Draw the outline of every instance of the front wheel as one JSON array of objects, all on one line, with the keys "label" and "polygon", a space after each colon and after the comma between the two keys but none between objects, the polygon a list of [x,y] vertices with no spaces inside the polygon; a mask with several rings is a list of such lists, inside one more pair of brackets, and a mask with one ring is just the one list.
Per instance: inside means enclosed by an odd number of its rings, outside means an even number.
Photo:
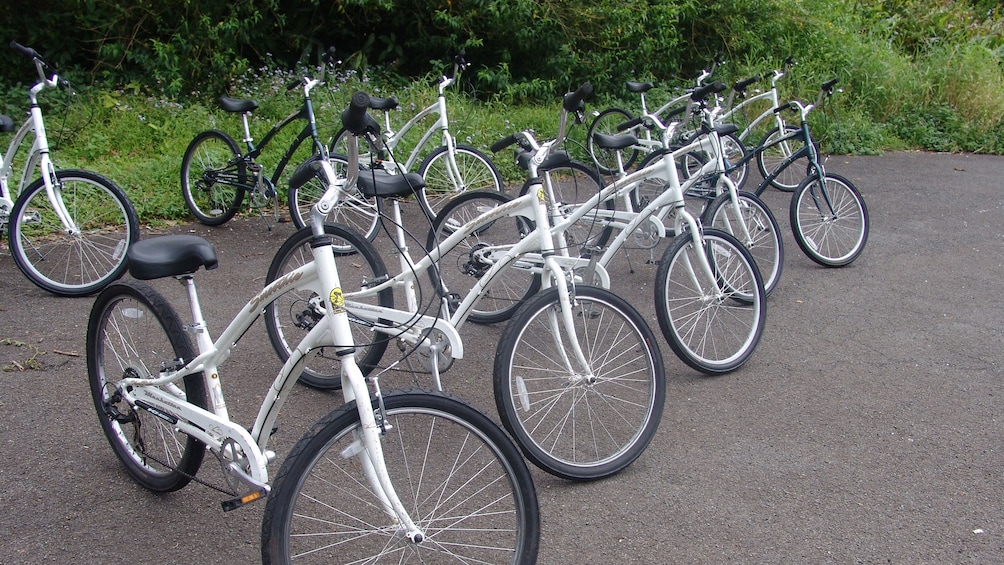
[{"label": "front wheel", "polygon": [[[745,363],[755,350],[764,329],[766,298],[760,273],[745,246],[729,234],[713,229],[706,229],[696,239],[689,230],[677,235],[662,256],[656,276],[655,303],[658,322],[664,336],[678,357],[691,368],[707,374],[719,374],[733,371]],[[702,262],[700,249],[707,260]]]},{"label": "front wheel", "polygon": [[844,266],[854,261],[864,249],[869,231],[869,219],[867,209],[862,196],[849,180],[839,175],[827,174],[823,184],[815,177],[806,178],[794,192],[789,209],[791,226],[797,243],[804,253],[816,263],[829,267]]},{"label": "front wheel", "polygon": [[[345,225],[357,231],[370,241],[375,240],[380,228],[380,218],[376,198],[364,196],[356,183],[347,190],[342,190],[334,207],[326,218],[326,222]],[[299,186],[289,186],[287,199],[291,217],[298,229],[309,225],[311,209],[323,196],[328,187],[322,174],[318,173]],[[331,154],[328,159],[337,178],[345,178],[348,166],[347,159],[341,155]],[[309,166],[317,157],[313,157],[299,166],[298,169]]]},{"label": "front wheel", "polygon": [[[798,137],[794,137],[785,141],[777,142],[777,140],[797,132],[800,128],[785,124],[783,135],[778,127],[773,128],[764,138],[759,145],[764,148],[757,154],[757,163],[761,174],[765,179],[785,160],[804,146],[804,141]],[[778,173],[777,177],[772,180],[770,184],[781,191],[788,192],[794,191],[805,177],[809,166],[808,157],[801,157],[794,161],[786,168]]]},{"label": "front wheel", "polygon": [[[494,368],[494,395],[501,419],[530,461],[555,476],[575,480],[599,479],[619,472],[640,456],[656,432],[662,414],[665,395],[665,370],[655,337],[639,313],[624,300],[602,288],[576,284],[569,307],[575,335],[568,334],[557,286],[533,296],[510,320],[497,346]],[[577,342],[585,358],[586,366],[582,366],[571,344]]]},{"label": "front wheel", "polygon": [[540,531],[538,502],[530,471],[507,435],[483,413],[451,397],[437,393],[407,392],[384,395],[382,415],[387,431],[381,435],[383,458],[395,491],[425,538],[417,543],[408,540],[395,518],[389,516],[367,475],[367,451],[359,449],[360,420],[355,403],[343,405],[321,420],[295,445],[281,467],[265,507],[261,543],[263,563],[313,562],[324,563],[428,562],[525,564],[537,561]]},{"label": "front wheel", "polygon": [[463,145],[456,145],[454,154],[455,168],[451,163],[449,149],[445,146],[440,146],[425,158],[421,164],[418,172],[425,180],[425,187],[417,193],[419,203],[429,218],[434,218],[445,206],[449,201],[465,191],[484,190],[504,191],[504,182],[499,171],[490,158],[475,148]]},{"label": "front wheel", "polygon": [[766,294],[770,295],[778,283],[783,268],[784,252],[780,229],[769,207],[759,198],[750,192],[738,191],[734,202],[730,193],[726,192],[716,198],[705,211],[701,219],[703,225],[724,231],[736,237],[749,251],[761,273]]},{"label": "front wheel", "polygon": [[132,204],[124,192],[110,180],[93,172],[78,170],[60,170],[55,173],[55,193],[73,225],[73,231],[69,231],[57,213],[42,178],[37,179],[22,192],[11,210],[9,224],[9,242],[12,255],[19,269],[37,286],[60,296],[85,296],[96,292],[122,276],[127,266],[126,251],[139,237],[138,219]]},{"label": "front wheel", "polygon": [[[323,297],[312,290],[291,285],[285,288],[281,295],[266,307],[264,317],[269,340],[281,361],[285,362],[306,334],[321,320],[325,313]],[[325,224],[325,234],[335,250],[335,259],[342,287],[346,293],[361,290],[366,283],[387,277],[387,269],[373,245],[350,230],[338,225]],[[267,272],[266,285],[313,260],[311,245],[313,238],[312,228],[307,227],[297,231],[285,241],[276,254]],[[365,376],[376,367],[385,352],[389,338],[383,334],[374,332],[371,324],[348,312],[354,338],[357,363]],[[341,389],[341,364],[335,347],[322,347],[304,368],[298,380],[303,384],[318,389]],[[350,300],[391,308],[394,304],[392,289],[386,289],[370,297]]]},{"label": "front wheel", "polygon": [[[96,299],[89,317],[86,338],[86,358],[91,394],[101,427],[112,448],[129,473],[140,485],[154,492],[174,491],[188,484],[199,468],[205,453],[205,446],[199,441],[177,430],[173,424],[156,413],[128,403],[118,389],[118,382],[125,378],[156,380],[162,367],[175,366],[179,359],[185,361],[194,359],[194,351],[180,320],[167,301],[145,283],[131,281],[110,285]],[[180,380],[162,387],[162,391],[201,408],[207,408],[205,385],[200,373],[187,375]]]},{"label": "front wheel", "polygon": [[183,197],[189,210],[198,221],[206,225],[218,226],[233,218],[239,210],[246,190],[242,187],[250,185],[245,161],[240,158],[240,152],[237,144],[227,133],[217,130],[207,130],[196,136],[185,151],[181,167],[181,181]]}]

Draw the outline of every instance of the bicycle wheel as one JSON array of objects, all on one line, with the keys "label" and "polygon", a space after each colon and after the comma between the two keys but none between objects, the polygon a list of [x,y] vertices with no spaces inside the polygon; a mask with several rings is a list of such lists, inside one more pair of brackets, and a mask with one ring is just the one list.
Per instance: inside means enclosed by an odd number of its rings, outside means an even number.
[{"label": "bicycle wheel", "polygon": [[[685,208],[696,218],[700,217],[707,206],[717,195],[716,176],[709,176],[698,179],[689,179],[689,174],[683,174],[688,164],[707,157],[702,154],[698,155],[688,153],[675,163],[681,179],[688,178],[683,184]],[[639,212],[647,206],[665,191],[668,183],[661,173],[641,180],[631,189],[629,196],[633,211]],[[639,170],[649,167],[669,155],[669,150],[658,150],[647,155],[638,166]],[[651,241],[653,247],[658,241]],[[703,162],[695,170],[700,169]]]},{"label": "bicycle wheel", "polygon": [[869,231],[869,219],[865,203],[861,195],[849,180],[841,176],[827,173],[825,186],[820,184],[817,178],[806,178],[794,192],[789,209],[791,226],[797,243],[804,253],[816,263],[829,267],[844,266],[854,261],[864,249]]},{"label": "bicycle wheel", "polygon": [[665,251],[657,271],[655,289],[655,303],[658,322],[665,338],[679,358],[691,368],[709,374],[727,373],[740,367],[752,354],[763,332],[765,317],[765,294],[760,273],[745,247],[731,235],[715,229],[705,229],[702,238],[704,252],[708,259],[712,279],[706,275],[689,230],[679,234]]},{"label": "bicycle wheel", "polygon": [[[780,229],[768,206],[751,192],[739,191],[737,197],[739,212],[737,216],[730,193],[724,193],[717,197],[707,208],[701,218],[703,225],[727,232],[743,243],[753,258],[762,276],[765,294],[769,296],[778,283],[783,266],[784,252]],[[747,235],[739,226],[740,221],[745,224]]]},{"label": "bicycle wheel", "polygon": [[[430,252],[437,248],[443,253],[429,273],[432,283],[441,295],[452,294],[455,300],[463,300],[502,255],[533,230],[533,223],[525,217],[502,217],[485,224],[462,239],[453,248],[440,248],[443,242],[470,221],[502,204],[512,201],[512,197],[492,190],[466,191],[449,202],[435,218],[425,248]],[[541,284],[540,274],[534,272],[529,263],[518,260],[505,268],[491,281],[485,281],[479,300],[469,314],[469,320],[478,323],[495,323],[509,319],[522,302],[539,291]]]},{"label": "bicycle wheel", "polygon": [[[741,140],[734,134],[729,134],[720,137],[724,160],[727,166],[738,162],[746,155],[747,151],[745,146]],[[737,188],[741,190],[745,183],[748,176],[749,160],[728,174],[733,181]]]},{"label": "bicycle wheel", "polygon": [[465,191],[478,190],[490,190],[503,192],[505,185],[500,173],[490,158],[475,148],[457,144],[455,154],[456,172],[451,168],[448,148],[442,145],[426,157],[421,164],[418,172],[425,179],[426,187],[417,193],[418,201],[429,218],[434,218],[445,206],[449,201]]},{"label": "bicycle wheel", "polygon": [[[309,290],[288,286],[283,293],[266,307],[264,317],[269,340],[281,360],[285,363],[293,350],[324,315],[322,296]],[[325,224],[325,233],[336,249],[352,249],[351,253],[343,251],[334,254],[341,284],[346,293],[360,290],[364,283],[387,277],[387,269],[373,245],[352,231],[339,225]],[[266,285],[314,259],[311,250],[312,232],[310,227],[300,229],[286,240],[275,255],[267,272]],[[319,349],[300,375],[299,382],[317,389],[341,389],[341,366],[336,350],[341,348],[328,347]],[[373,332],[372,325],[352,315],[350,310],[349,318],[353,331],[357,363],[365,375],[378,365],[386,349],[389,336]],[[394,304],[393,289],[387,289],[370,298],[353,300],[392,308]]]},{"label": "bicycle wheel", "polygon": [[[803,141],[797,138],[791,139],[768,147],[767,145],[782,137],[798,131],[798,127],[785,124],[783,136],[778,127],[773,128],[762,140],[760,146],[765,148],[756,156],[757,164],[761,174],[765,178],[788,157],[799,150],[803,145]],[[794,161],[775,178],[770,184],[780,190],[787,192],[793,192],[807,175],[809,164],[808,157],[803,157]]]},{"label": "bicycle wheel", "polygon": [[539,546],[540,527],[537,497],[530,472],[514,445],[500,428],[479,411],[442,393],[402,392],[383,396],[383,415],[388,426],[381,438],[384,460],[396,492],[425,538],[417,543],[408,540],[395,520],[389,516],[360,464],[366,452],[359,449],[360,422],[355,403],[343,405],[321,420],[296,444],[281,467],[265,507],[261,541],[263,563],[311,562],[368,563],[387,562],[458,563],[535,563]]},{"label": "bicycle wheel", "polygon": [[249,185],[246,162],[240,158],[240,151],[236,142],[227,133],[217,130],[207,130],[197,135],[186,149],[181,166],[181,181],[183,197],[189,210],[198,221],[206,225],[218,226],[231,219],[240,209],[245,191],[241,185]]},{"label": "bicycle wheel", "polygon": [[[540,171],[540,182],[550,186],[557,201],[558,210],[562,217],[567,217],[582,204],[587,202],[599,193],[605,185],[595,170],[581,163],[573,161],[562,166]],[[616,201],[611,198],[599,204],[597,213],[590,213],[571,225],[563,234],[562,242],[574,256],[581,256],[584,250],[602,248],[610,239],[613,229],[602,215],[602,210],[612,211],[616,209]],[[535,183],[528,179],[520,190],[520,196],[524,196]]]},{"label": "bicycle wheel", "polygon": [[126,270],[128,246],[139,239],[138,219],[132,204],[124,192],[110,180],[92,172],[80,170],[60,170],[55,173],[56,191],[76,229],[70,234],[53,207],[42,179],[37,179],[20,194],[11,211],[8,229],[10,251],[19,269],[36,285],[55,294],[65,296],[84,296],[98,291],[120,277]]},{"label": "bicycle wheel", "polygon": [[[501,419],[529,460],[551,474],[565,479],[590,480],[614,475],[637,459],[655,434],[662,413],[665,396],[665,370],[655,336],[639,313],[625,301],[603,288],[577,284],[571,306],[576,336],[565,333],[557,288],[549,288],[528,301],[508,323],[497,347],[494,368],[494,394]],[[568,343],[575,338],[585,355],[588,367],[580,367]]]},{"label": "bicycle wheel", "polygon": [[[194,350],[175,311],[158,293],[144,283],[130,280],[107,287],[96,299],[89,317],[86,338],[86,358],[91,393],[101,428],[114,451],[132,477],[145,488],[157,492],[175,491],[188,484],[201,465],[205,452],[203,443],[175,429],[173,424],[153,412],[127,404],[115,384],[125,378],[158,378],[161,368],[194,358]],[[160,389],[201,408],[207,408],[205,384],[201,373],[190,375]]]},{"label": "bicycle wheel", "polygon": [[[353,186],[350,190],[342,192],[336,205],[326,218],[326,223],[336,223],[348,226],[364,236],[368,241],[374,241],[379,231],[379,212],[375,198],[368,198],[359,191],[357,186]],[[319,173],[299,187],[290,187],[288,193],[288,204],[294,224],[300,229],[309,224],[310,210],[320,199],[327,189],[326,182]],[[348,165],[347,160],[342,155],[329,155],[335,173],[343,179]]]},{"label": "bicycle wheel", "polygon": [[[610,135],[626,133],[618,130],[617,126],[634,118],[629,112],[620,108],[609,108],[598,114],[589,126],[586,141],[586,149],[603,175],[611,175],[619,172],[616,159],[616,151],[605,149],[596,145],[594,141],[594,133],[600,133]],[[638,158],[640,153],[636,147],[622,151],[622,157],[624,170],[628,170]]]}]

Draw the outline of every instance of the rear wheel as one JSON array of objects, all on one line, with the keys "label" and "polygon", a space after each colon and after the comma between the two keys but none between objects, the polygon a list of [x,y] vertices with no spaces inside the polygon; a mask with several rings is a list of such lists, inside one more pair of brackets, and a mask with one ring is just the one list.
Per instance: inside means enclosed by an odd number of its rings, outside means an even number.
[{"label": "rear wheel", "polygon": [[[592,167],[573,161],[564,165],[539,172],[541,182],[550,187],[556,200],[557,211],[563,219],[568,217],[580,206],[588,202],[600,192],[605,185]],[[562,241],[572,255],[578,256],[590,248],[600,248],[606,245],[612,235],[613,229],[603,215],[603,210],[612,211],[616,209],[616,201],[612,198],[598,204],[595,208],[598,212],[588,213],[565,230]],[[525,195],[534,183],[528,180],[521,189],[520,196]]]},{"label": "rear wheel", "polygon": [[[479,216],[511,201],[512,197],[493,191],[473,191],[459,195],[446,205],[435,219],[425,248],[430,252],[437,249],[443,252],[435,266],[429,269],[431,281],[441,295],[448,294],[461,301],[506,252],[533,230],[532,222],[523,217],[504,216],[486,223],[470,233],[451,248],[441,247],[454,233]],[[469,320],[479,323],[495,323],[509,319],[525,300],[539,291],[542,278],[528,262],[517,259],[515,263],[503,268],[492,281],[486,281],[480,297],[469,315]]]},{"label": "rear wheel", "polygon": [[[597,145],[593,137],[595,133],[614,135],[625,133],[616,128],[634,117],[625,110],[618,108],[609,108],[597,115],[589,126],[586,142],[586,148],[603,175],[619,173],[616,157],[616,151],[602,148]],[[638,158],[640,153],[636,147],[621,151],[624,170],[628,170]]]},{"label": "rear wheel", "polygon": [[[285,363],[293,350],[325,314],[322,297],[309,289],[289,286],[280,296],[266,307],[264,317],[269,340],[281,360]],[[342,287],[346,293],[360,290],[365,282],[371,282],[387,276],[387,270],[374,246],[352,231],[337,225],[325,224],[325,234],[336,250],[335,259]],[[313,237],[312,228],[303,228],[288,238],[279,249],[267,272],[266,285],[305,264],[312,261],[311,244]],[[374,331],[371,324],[352,314],[350,309],[349,314],[356,350],[356,360],[364,376],[377,366],[387,347],[388,335]],[[341,364],[333,347],[321,348],[304,369],[299,378],[300,383],[319,389],[337,389],[341,387]],[[353,300],[392,308],[394,304],[392,289],[387,289],[371,297]]]},{"label": "rear wheel", "polygon": [[241,186],[249,183],[245,161],[240,158],[240,152],[237,144],[227,133],[217,130],[208,130],[197,135],[189,145],[183,157],[181,169],[181,181],[183,196],[187,207],[200,223],[213,226],[220,225],[231,219],[240,209],[245,191]]},{"label": "rear wheel", "polygon": [[[161,368],[194,358],[193,348],[176,313],[162,297],[147,285],[138,281],[112,284],[97,297],[90,313],[86,339],[87,365],[91,394],[101,427],[113,450],[131,476],[144,487],[155,492],[175,491],[188,484],[201,465],[206,447],[198,440],[176,430],[174,425],[152,412],[127,403],[116,385],[124,378],[153,379],[160,377]],[[186,376],[172,384],[161,387],[162,391],[201,408],[207,407],[204,379],[200,373]]]}]

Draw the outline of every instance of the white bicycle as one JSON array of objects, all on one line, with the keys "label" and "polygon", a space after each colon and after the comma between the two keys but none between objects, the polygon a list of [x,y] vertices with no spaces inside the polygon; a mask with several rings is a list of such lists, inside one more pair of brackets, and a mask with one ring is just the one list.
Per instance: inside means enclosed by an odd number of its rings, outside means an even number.
[{"label": "white bicycle", "polygon": [[[190,235],[163,236],[138,242],[129,252],[129,270],[135,279],[112,284],[96,298],[87,327],[87,361],[91,392],[103,432],[130,475],[144,487],[159,492],[176,490],[193,481],[207,451],[219,460],[226,477],[224,510],[231,510],[267,497],[262,528],[262,556],[264,563],[307,562],[436,561],[522,564],[535,562],[539,544],[539,514],[532,476],[511,440],[495,423],[472,407],[442,393],[410,392],[382,395],[377,377],[364,378],[355,361],[356,350],[338,266],[322,221],[337,200],[336,181],[312,212],[313,261],[273,282],[254,295],[214,342],[209,334],[196,291],[194,272],[217,266],[215,251],[204,239]],[[318,303],[324,313],[287,359],[265,395],[256,420],[249,429],[230,420],[218,372],[235,344],[269,304],[291,287],[311,290],[324,298]],[[276,456],[267,446],[279,412],[314,353],[326,349],[338,351],[345,403],[313,426],[292,449],[274,479],[267,466]],[[174,276],[186,288],[192,321],[185,326],[165,299],[142,280]],[[343,119],[347,128],[360,128],[367,104],[357,95]],[[321,175],[335,179],[330,163],[321,158]],[[188,334],[196,336],[196,348],[191,345]]]},{"label": "white bicycle", "polygon": [[[446,90],[458,80],[460,72],[469,65],[462,50],[454,59],[452,73],[441,76],[437,88],[438,92],[436,101],[418,112],[396,131],[391,128],[390,112],[400,105],[395,97],[371,99],[371,109],[379,111],[383,114],[382,135],[360,142],[358,163],[364,167],[382,169],[394,174],[405,172],[416,172],[424,178],[425,186],[416,192],[415,197],[430,219],[452,198],[466,190],[485,189],[503,191],[505,185],[500,173],[489,157],[475,147],[458,143],[451,131],[447,108]],[[290,210],[297,227],[303,227],[305,218],[299,217],[318,199],[324,188],[317,178],[289,191]],[[365,213],[370,222],[359,231],[372,240],[377,233],[379,220],[374,202],[355,194],[344,194],[345,206],[350,206],[358,216]],[[330,152],[341,174],[349,149],[349,144],[355,142],[350,132],[342,129],[335,136],[330,146]],[[430,116],[436,117],[412,148],[403,162],[396,159],[394,153],[414,140],[408,134],[427,123]]]},{"label": "white bicycle", "polygon": [[[494,392],[500,419],[532,462],[553,475],[569,479],[596,479],[617,473],[639,457],[654,435],[661,417],[665,395],[665,370],[655,337],[642,316],[624,300],[604,289],[578,283],[556,261],[544,203],[535,193],[514,199],[496,191],[472,191],[496,196],[483,209],[467,208],[463,218],[454,212],[446,224],[437,216],[423,256],[414,261],[409,252],[398,200],[408,198],[421,188],[422,178],[418,174],[392,175],[382,171],[350,169],[342,193],[359,191],[379,201],[390,200],[393,213],[383,221],[396,225],[401,272],[391,277],[360,244],[359,252],[341,258],[353,266],[354,290],[344,283],[346,308],[359,344],[365,344],[369,375],[385,370],[377,364],[390,341],[416,354],[439,388],[443,384],[439,375],[465,354],[459,331],[467,321],[509,321],[496,349]],[[282,359],[296,357],[296,342],[324,319],[325,295],[296,281],[267,309],[266,324],[276,350]],[[281,281],[313,260],[309,250],[315,236],[303,229],[277,252],[266,281]],[[309,364],[310,385],[330,389],[340,385],[338,349],[326,348]],[[403,289],[409,303],[403,308],[395,308],[393,289]],[[566,104],[578,104],[588,91],[584,88],[567,95]],[[329,225],[327,238],[345,241],[346,235]],[[432,293],[420,294],[426,274],[434,287]],[[301,180],[326,164],[319,161],[303,173]],[[523,257],[544,256],[538,265],[531,265]]]},{"label": "white bicycle", "polygon": [[[40,80],[29,90],[30,116],[16,131],[0,162],[0,226],[6,225],[11,253],[19,269],[37,286],[55,294],[65,296],[84,296],[96,292],[121,276],[126,268],[126,251],[139,237],[138,220],[133,206],[122,189],[105,177],[89,171],[74,169],[57,169],[52,161],[43,116],[37,97],[42,90],[69,85],[55,73],[46,75],[50,67],[35,49],[11,42],[11,48],[33,61]],[[13,119],[0,115],[0,131],[14,131]]]}]

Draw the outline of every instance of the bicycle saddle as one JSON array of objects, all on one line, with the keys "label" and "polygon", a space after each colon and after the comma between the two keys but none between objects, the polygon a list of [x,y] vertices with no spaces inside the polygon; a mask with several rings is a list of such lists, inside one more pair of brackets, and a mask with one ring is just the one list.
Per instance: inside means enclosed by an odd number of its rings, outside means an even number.
[{"label": "bicycle saddle", "polygon": [[639,143],[638,139],[634,135],[628,134],[604,134],[596,131],[593,135],[593,139],[599,147],[606,149],[624,149],[630,147]]},{"label": "bicycle saddle", "polygon": [[250,99],[240,99],[228,97],[220,97],[220,107],[227,112],[246,112],[254,110],[258,108],[258,104],[256,100]]},{"label": "bicycle saddle", "polygon": [[141,280],[150,280],[170,276],[194,273],[200,266],[209,270],[219,266],[214,247],[206,240],[195,235],[167,235],[140,240],[131,245],[127,253],[129,273],[135,278]]},{"label": "bicycle saddle", "polygon": [[[572,160],[569,154],[565,151],[560,150],[552,152],[538,167],[538,170],[544,171],[566,165]],[[529,163],[534,154],[532,151],[518,151],[516,157],[516,164],[525,170],[529,170]]]},{"label": "bicycle saddle", "polygon": [[0,131],[7,132],[14,131],[14,123],[12,119],[6,115],[0,115]]},{"label": "bicycle saddle", "polygon": [[654,87],[654,84],[651,82],[636,82],[630,81],[626,83],[628,91],[635,93],[641,93],[646,92]]},{"label": "bicycle saddle", "polygon": [[368,198],[377,197],[403,197],[412,195],[425,186],[424,178],[419,173],[392,174],[385,171],[373,169],[375,170],[360,171],[357,186],[360,192]]}]

